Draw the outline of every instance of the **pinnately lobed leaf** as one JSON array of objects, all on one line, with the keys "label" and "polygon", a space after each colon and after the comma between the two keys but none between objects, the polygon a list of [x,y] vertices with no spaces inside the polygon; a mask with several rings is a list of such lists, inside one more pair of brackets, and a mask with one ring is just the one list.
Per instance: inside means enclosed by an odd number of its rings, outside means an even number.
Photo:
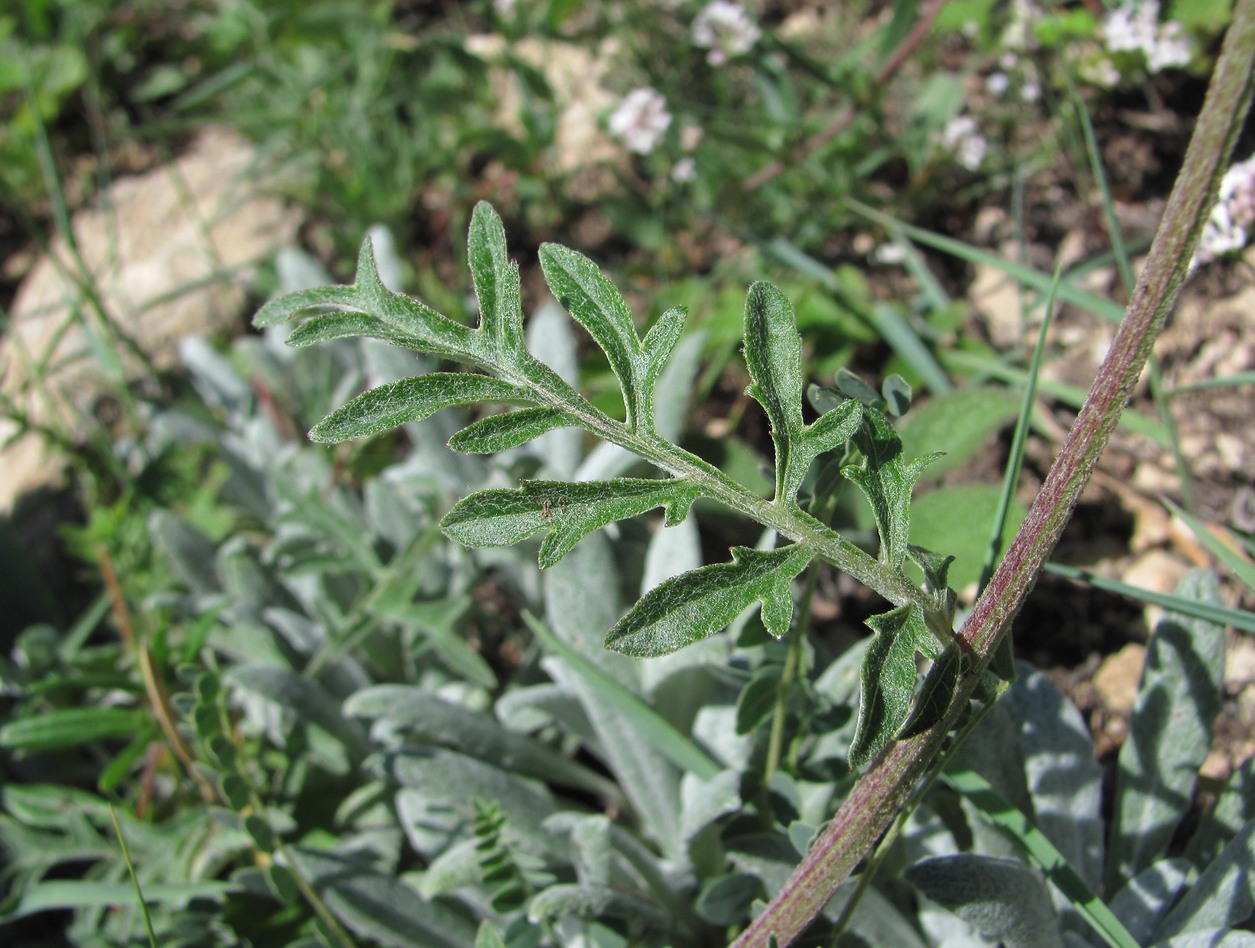
[{"label": "pinnately lobed leaf", "polygon": [[654,479],[622,478],[589,482],[525,481],[520,488],[487,490],[474,493],[455,504],[441,522],[441,530],[452,539],[471,547],[509,546],[541,530],[549,531],[539,553],[539,565],[544,569],[557,563],[586,535],[613,522],[640,514],[659,506],[665,507],[668,526],[681,522],[702,491],[699,485],[688,479]]},{"label": "pinnately lobed leaf", "polygon": [[620,620],[605,638],[606,648],[636,657],[655,657],[668,654],[711,635],[729,624],[741,611],[757,602],[762,602],[762,623],[772,635],[780,639],[789,629],[793,607],[791,580],[810,563],[815,553],[799,543],[764,552],[742,547],[732,548],[732,562],[702,567],[666,581],[653,589]]}]

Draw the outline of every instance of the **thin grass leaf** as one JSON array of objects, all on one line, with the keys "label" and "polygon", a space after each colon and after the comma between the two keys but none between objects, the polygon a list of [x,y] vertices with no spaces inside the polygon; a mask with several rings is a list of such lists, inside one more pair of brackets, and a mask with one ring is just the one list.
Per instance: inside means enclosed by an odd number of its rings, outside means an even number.
[{"label": "thin grass leaf", "polygon": [[145,710],[110,707],[83,707],[50,710],[37,715],[12,721],[0,728],[0,746],[16,751],[35,752],[82,746],[96,741],[133,738],[136,734],[152,725],[151,716]]},{"label": "thin grass leaf", "polygon": [[[846,203],[853,211],[875,221],[895,233],[901,234],[916,242],[948,254],[970,263],[993,267],[1023,285],[1044,294],[1048,293],[1053,280],[1049,275],[954,239],[942,236],[902,222],[856,200],[847,198]],[[1114,323],[1118,323],[1123,316],[1123,307],[1113,301],[1079,289],[1069,281],[1063,280],[1056,294],[1061,301],[1077,306]]]},{"label": "thin grass leaf", "polygon": [[1102,900],[1098,898],[1064,856],[1024,813],[1010,803],[978,773],[964,765],[952,765],[942,772],[942,779],[977,809],[982,816],[1018,843],[1034,865],[1062,892],[1093,929],[1107,944],[1120,948],[1138,948],[1139,943]]},{"label": "thin grass leaf", "polygon": [[1096,588],[1122,595],[1137,601],[1162,607],[1188,617],[1223,625],[1230,625],[1243,631],[1255,633],[1255,613],[1232,609],[1207,602],[1193,601],[1170,594],[1165,594],[1101,577],[1087,570],[1055,563],[1047,563],[1044,568],[1045,572],[1086,583]]},{"label": "thin grass leaf", "polygon": [[[1028,369],[1027,379],[1004,473],[1002,490],[990,535],[987,551],[979,576],[978,593],[983,592],[1002,552],[1004,534],[1009,513],[1018,489],[1024,454],[1049,327],[1053,319],[1055,294],[1058,288],[1061,270],[1057,267],[1045,303],[1044,315]],[[1013,666],[1013,640],[1011,635],[1006,635],[992,664],[1003,671]]]},{"label": "thin grass leaf", "polygon": [[[1079,118],[1092,172],[1102,201],[1104,220],[1125,294],[1132,297],[1135,287],[1132,261],[1124,240],[1121,222],[1115,208],[1089,110],[1068,72],[1064,70],[1064,78],[1068,86],[1069,97]],[[1150,393],[1161,421],[1168,436],[1181,491],[1188,507],[1194,508],[1194,492],[1191,473],[1181,448],[1175,420],[1170,407],[1157,357],[1152,350],[1147,359],[1147,371]]]},{"label": "thin grass leaf", "polygon": [[1203,521],[1191,515],[1167,498],[1163,498],[1163,502],[1177,518],[1186,524],[1199,542],[1227,568],[1231,571],[1234,576],[1251,590],[1255,592],[1255,566],[1245,555],[1223,540]]},{"label": "thin grass leaf", "polygon": [[139,905],[145,925],[149,943],[152,948],[157,948],[157,943],[148,902],[145,898],[135,870],[125,838],[112,805],[109,806],[109,814],[134,891],[135,897]]},{"label": "thin grass leaf", "polygon": [[931,390],[938,393],[950,390],[951,386],[945,372],[938,363],[936,358],[910,325],[897,314],[869,312],[849,297],[832,269],[783,238],[777,238],[762,246],[765,251],[787,265],[816,280],[846,308],[855,313],[876,329],[877,333],[920,377]]}]

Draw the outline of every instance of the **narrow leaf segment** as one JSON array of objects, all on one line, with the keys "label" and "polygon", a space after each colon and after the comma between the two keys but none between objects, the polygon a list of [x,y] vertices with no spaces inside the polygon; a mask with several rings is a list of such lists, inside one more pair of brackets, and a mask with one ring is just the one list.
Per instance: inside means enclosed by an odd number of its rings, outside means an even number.
[{"label": "narrow leaf segment", "polygon": [[424,419],[439,410],[456,405],[486,402],[531,403],[534,399],[528,390],[501,380],[482,375],[458,373],[432,373],[424,376],[404,379],[365,392],[323,419],[310,432],[311,439],[318,442],[336,443],[353,438],[369,436],[407,423]]},{"label": "narrow leaf segment", "polygon": [[872,508],[880,541],[880,561],[895,569],[901,569],[908,554],[910,516],[909,509],[912,487],[926,466],[941,455],[937,453],[924,456],[909,464],[903,461],[901,441],[890,422],[879,409],[866,405],[861,426],[852,440],[864,457],[862,464],[846,466],[842,472],[864,492]]},{"label": "narrow leaf segment", "polygon": [[548,286],[563,307],[585,328],[604,351],[621,386],[627,413],[626,426],[636,433],[653,433],[652,397],[657,378],[680,338],[686,315],[684,308],[674,308],[664,313],[642,341],[639,337],[626,302],[592,260],[577,252],[557,244],[545,244],[539,249],[540,260]]},{"label": "narrow leaf segment", "polygon": [[933,649],[933,641],[916,606],[908,605],[868,619],[867,623],[875,631],[861,669],[860,702],[855,734],[850,751],[849,763],[853,769],[867,764],[898,735],[907,721],[916,679],[916,651],[924,648]]},{"label": "narrow leaf segment", "polygon": [[761,601],[763,624],[774,637],[782,637],[789,629],[793,608],[791,580],[806,567],[816,554],[799,543],[764,552],[742,547],[732,548],[732,562],[703,567],[663,582],[644,597],[608,634],[604,645],[611,650],[638,657],[654,657],[668,654],[720,631],[749,606]]},{"label": "narrow leaf segment", "polygon": [[744,320],[745,359],[753,381],[746,392],[762,405],[770,423],[776,458],[776,490],[774,502],[779,505],[796,506],[796,495],[811,464],[819,454],[840,446],[858,431],[862,414],[862,404],[853,400],[843,402],[809,426],[803,425],[801,342],[792,305],[774,285],[761,281],[753,284],[747,296]]},{"label": "narrow leaf segment", "polygon": [[643,513],[658,506],[665,507],[667,525],[681,523],[702,490],[695,482],[685,479],[619,479],[592,482],[526,481],[518,489],[491,489],[472,494],[457,503],[441,521],[441,530],[452,539],[471,547],[508,546],[542,530],[548,531],[538,557],[540,568],[552,566],[564,557],[584,536],[613,522]]}]

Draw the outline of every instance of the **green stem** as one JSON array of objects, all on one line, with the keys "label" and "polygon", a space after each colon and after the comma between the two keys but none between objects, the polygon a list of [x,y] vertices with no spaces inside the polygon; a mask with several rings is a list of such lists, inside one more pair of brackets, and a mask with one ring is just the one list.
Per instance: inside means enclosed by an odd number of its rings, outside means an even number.
[{"label": "green stem", "polygon": [[801,609],[790,632],[784,666],[776,690],[775,704],[764,769],[764,781],[768,781],[778,768],[783,749],[784,733],[787,717],[789,700],[801,661],[801,655],[810,619],[811,604],[815,591],[818,571],[813,565],[808,571],[805,589],[802,596]]},{"label": "green stem", "polygon": [[1155,338],[1175,302],[1250,102],[1255,61],[1255,0],[1237,0],[1229,30],[1177,181],[1131,302],[1083,407],[1019,533],[957,636],[977,662],[963,674],[951,705],[938,723],[921,733],[889,746],[861,779],[780,892],[737,941],[734,948],[766,948],[773,943],[787,946],[802,932],[907,803],[916,782],[928,774],[947,734],[965,709],[979,676],[1026,598],[1062,532],[1146,362]]},{"label": "green stem", "polygon": [[951,641],[949,617],[941,613],[928,595],[897,570],[883,564],[796,506],[765,500],[702,459],[646,430],[635,430],[594,408],[583,396],[559,380],[543,364],[532,360],[522,363],[516,371],[505,372],[498,366],[489,366],[496,376],[529,388],[579,425],[602,439],[618,445],[675,476],[700,482],[706,495],[790,539],[814,549],[819,557],[897,605],[914,604],[921,610],[929,627],[945,645]]}]

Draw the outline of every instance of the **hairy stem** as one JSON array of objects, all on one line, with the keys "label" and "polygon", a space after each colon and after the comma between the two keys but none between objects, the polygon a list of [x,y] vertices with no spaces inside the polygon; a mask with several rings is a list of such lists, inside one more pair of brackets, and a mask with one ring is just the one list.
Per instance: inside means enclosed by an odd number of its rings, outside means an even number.
[{"label": "hairy stem", "polygon": [[945,737],[968,702],[978,678],[1026,598],[1062,532],[1146,362],[1155,339],[1175,301],[1250,102],[1255,61],[1255,0],[1237,0],[1225,42],[1178,178],[1130,305],[1081,411],[1019,533],[957,636],[977,662],[962,677],[953,702],[937,724],[920,734],[887,747],[859,782],[775,899],[735,943],[735,948],[767,948],[771,944],[788,945],[800,934],[875,843],[907,801],[915,784],[929,772]]}]

